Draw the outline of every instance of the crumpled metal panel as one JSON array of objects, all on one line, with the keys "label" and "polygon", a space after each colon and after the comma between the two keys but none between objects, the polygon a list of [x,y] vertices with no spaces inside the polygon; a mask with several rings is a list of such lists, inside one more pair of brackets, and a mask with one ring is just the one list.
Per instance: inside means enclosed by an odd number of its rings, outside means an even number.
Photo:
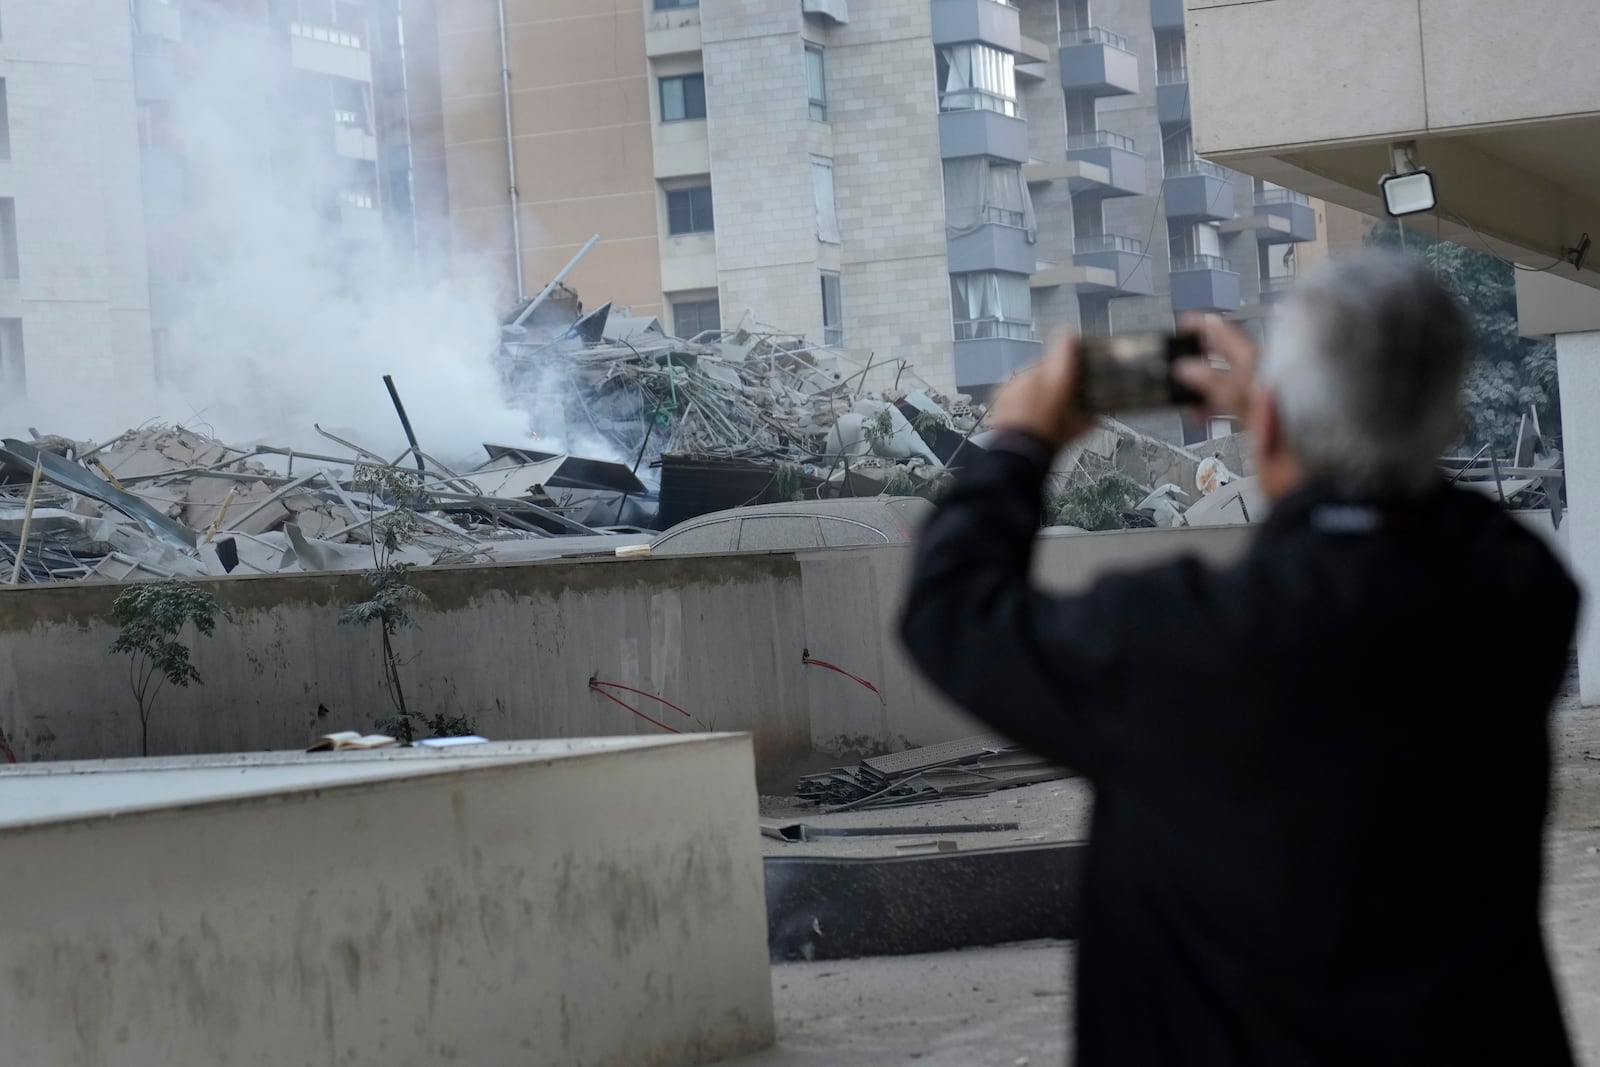
[{"label": "crumpled metal panel", "polygon": [[194,550],[198,535],[192,530],[168,518],[142,499],[119,489],[73,462],[53,453],[41,451],[30,445],[15,439],[4,439],[0,444],[0,462],[21,470],[31,471],[37,460],[41,462],[43,477],[55,484],[105,504],[139,523],[157,539],[178,548]]}]

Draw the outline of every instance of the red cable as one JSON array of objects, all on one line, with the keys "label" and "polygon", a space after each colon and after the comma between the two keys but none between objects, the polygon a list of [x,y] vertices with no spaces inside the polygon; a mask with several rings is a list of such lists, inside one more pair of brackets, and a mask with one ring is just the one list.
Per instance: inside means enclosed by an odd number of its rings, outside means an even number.
[{"label": "red cable", "polygon": [[880,703],[886,706],[886,700],[880,690],[871,682],[835,664],[805,655],[802,664],[819,666],[833,671],[849,678],[871,691],[878,696]]},{"label": "red cable", "polygon": [[686,717],[693,718],[686,710],[672,702],[654,694],[619,683],[607,682],[591,679],[590,684],[591,688],[607,687],[620,689],[632,693],[649,698],[674,709]]},{"label": "red cable", "polygon": [[599,686],[606,683],[591,683],[591,690],[621,706],[635,715],[669,732],[677,734],[682,732],[657,720],[603,690]]}]

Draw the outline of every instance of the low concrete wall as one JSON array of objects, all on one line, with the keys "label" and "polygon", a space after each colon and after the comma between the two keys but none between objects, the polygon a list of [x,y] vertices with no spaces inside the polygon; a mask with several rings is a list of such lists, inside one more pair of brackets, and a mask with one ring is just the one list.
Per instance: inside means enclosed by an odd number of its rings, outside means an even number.
[{"label": "low concrete wall", "polygon": [[117,1064],[346,1064],[359,1067],[461,1063],[687,1067],[767,1046],[773,1035],[763,878],[747,737],[623,739],[611,744],[515,743],[441,752],[277,754],[262,760],[132,761],[46,774],[61,764],[0,771],[5,899],[15,918],[0,941],[0,1023],[7,1064],[95,1067]]},{"label": "low concrete wall", "polygon": [[[977,730],[920,681],[899,648],[894,630],[910,563],[910,548],[898,546],[809,552],[420,569],[413,581],[432,601],[416,629],[400,635],[408,700],[416,710],[468,715],[488,737],[566,737],[658,731],[587,687],[591,677],[644,689],[681,705],[693,719],[624,692],[617,695],[676,728],[750,731],[763,788],[784,788],[795,770],[857,754],[948,740]],[[365,596],[361,575],[306,574],[217,580],[207,583],[231,614],[213,638],[191,642],[203,686],[163,691],[151,722],[151,754],[298,748],[335,729],[366,728],[390,711],[381,679],[377,632],[339,625],[340,608]],[[107,652],[116,632],[107,620],[117,585],[59,585],[0,590],[0,725],[21,760],[137,756],[139,727],[122,660]],[[1211,527],[1042,538],[1037,569],[1042,584],[1060,589],[1080,588],[1098,574],[1191,553],[1218,561],[1238,554],[1251,534],[1247,527]],[[802,663],[805,650],[874,682],[884,701],[844,676]]]}]

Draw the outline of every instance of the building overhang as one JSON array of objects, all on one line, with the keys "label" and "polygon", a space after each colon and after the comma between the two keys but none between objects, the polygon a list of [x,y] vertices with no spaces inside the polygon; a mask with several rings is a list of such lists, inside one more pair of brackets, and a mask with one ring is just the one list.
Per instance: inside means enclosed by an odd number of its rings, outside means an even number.
[{"label": "building overhang", "polygon": [[[1368,214],[1384,215],[1378,179],[1394,170],[1391,145],[1414,141],[1413,162],[1432,171],[1439,200],[1437,212],[1407,217],[1405,225],[1600,289],[1600,250],[1590,255],[1580,271],[1570,254],[1584,233],[1600,235],[1600,194],[1592,177],[1600,171],[1600,112],[1592,87],[1593,8],[1561,0],[1463,0],[1453,5],[1376,2],[1358,19],[1338,5],[1291,0],[1252,4],[1189,0],[1188,46],[1193,124],[1198,155],[1264,180]],[[1299,92],[1262,93],[1267,86],[1300,86]]]}]

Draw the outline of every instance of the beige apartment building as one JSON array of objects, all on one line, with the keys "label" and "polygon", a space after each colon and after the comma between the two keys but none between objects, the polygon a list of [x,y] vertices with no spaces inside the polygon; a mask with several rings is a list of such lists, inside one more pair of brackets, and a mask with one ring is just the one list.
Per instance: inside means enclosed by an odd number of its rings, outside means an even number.
[{"label": "beige apartment building", "polygon": [[[936,388],[982,394],[1038,355],[1041,333],[1060,326],[1095,332],[1171,327],[1176,313],[1207,310],[1259,323],[1301,267],[1327,255],[1323,207],[1297,192],[1230,172],[1196,155],[1190,125],[1182,6],[1166,0],[509,0],[466,0],[435,0],[435,23],[410,35],[412,48],[437,47],[439,195],[418,184],[418,201],[445,205],[452,272],[487,279],[505,301],[535,292],[596,233],[601,238],[570,279],[591,305],[612,298],[684,335],[751,322],[799,332],[890,368],[905,358]],[[1181,423],[1173,414],[1145,427],[1174,439],[1200,440],[1228,427]]]},{"label": "beige apartment building", "polygon": [[0,407],[28,398],[60,411],[70,404],[76,390],[90,382],[142,383],[151,373],[150,313],[140,189],[130,6],[127,0],[43,0],[32,3],[8,3],[0,13]]}]

